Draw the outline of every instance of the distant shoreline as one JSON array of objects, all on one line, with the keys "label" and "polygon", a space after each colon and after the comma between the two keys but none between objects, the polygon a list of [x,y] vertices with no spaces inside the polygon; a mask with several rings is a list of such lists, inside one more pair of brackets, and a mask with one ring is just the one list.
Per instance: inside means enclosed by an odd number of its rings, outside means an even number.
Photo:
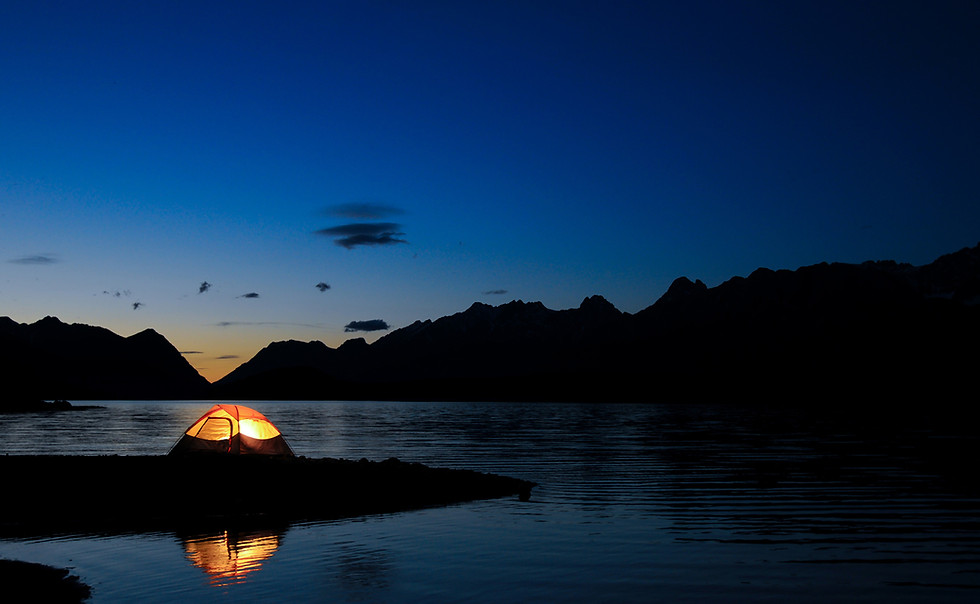
[{"label": "distant shoreline", "polygon": [[17,400],[0,404],[0,414],[7,413],[23,413],[46,412],[75,411],[92,409],[101,407],[96,405],[74,405],[66,400],[60,399],[54,401],[32,400]]}]

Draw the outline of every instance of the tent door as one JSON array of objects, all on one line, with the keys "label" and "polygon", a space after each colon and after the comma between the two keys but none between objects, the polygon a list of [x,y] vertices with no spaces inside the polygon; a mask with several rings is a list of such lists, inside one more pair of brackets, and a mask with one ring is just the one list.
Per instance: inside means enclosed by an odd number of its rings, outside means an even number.
[{"label": "tent door", "polygon": [[194,436],[204,439],[214,441],[227,441],[227,450],[230,450],[233,427],[231,419],[212,417],[207,419],[198,431]]}]

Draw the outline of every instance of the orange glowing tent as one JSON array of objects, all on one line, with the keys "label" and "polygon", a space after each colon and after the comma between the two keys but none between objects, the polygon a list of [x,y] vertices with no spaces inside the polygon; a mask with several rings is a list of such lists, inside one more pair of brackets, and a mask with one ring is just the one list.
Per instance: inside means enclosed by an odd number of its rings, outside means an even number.
[{"label": "orange glowing tent", "polygon": [[292,451],[276,426],[258,411],[242,405],[216,404],[189,427],[171,449],[169,455],[203,453],[285,455],[292,456]]}]

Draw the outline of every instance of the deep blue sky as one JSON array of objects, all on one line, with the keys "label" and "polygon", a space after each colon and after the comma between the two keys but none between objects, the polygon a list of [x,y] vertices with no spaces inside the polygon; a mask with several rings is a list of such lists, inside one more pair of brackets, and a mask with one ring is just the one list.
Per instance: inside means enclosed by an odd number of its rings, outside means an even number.
[{"label": "deep blue sky", "polygon": [[633,313],[653,303],[682,274],[712,286],[760,267],[793,269],[822,261],[895,260],[919,265],[980,240],[980,2],[730,2],[321,2],[19,2],[0,5],[0,314],[28,323],[47,315],[107,327],[125,336],[151,326],[167,336],[207,378],[219,378],[275,339],[321,340],[333,347],[356,335],[372,341],[386,331],[344,332],[351,322],[380,319],[393,328],[462,311],[475,301],[539,300],[552,309],[576,307],[587,295],[601,294],[622,310]]}]

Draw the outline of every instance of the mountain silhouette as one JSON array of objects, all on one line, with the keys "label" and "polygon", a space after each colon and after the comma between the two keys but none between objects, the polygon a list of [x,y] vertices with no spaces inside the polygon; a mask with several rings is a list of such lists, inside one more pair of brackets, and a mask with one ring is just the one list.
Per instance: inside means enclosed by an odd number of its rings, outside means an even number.
[{"label": "mountain silhouette", "polygon": [[514,301],[498,306],[475,303],[465,311],[433,321],[419,321],[390,333],[369,346],[358,338],[334,350],[319,342],[276,341],[214,385],[214,396],[289,399],[586,400],[727,400],[792,403],[889,405],[896,399],[954,397],[968,384],[979,359],[975,343],[980,332],[980,245],[943,256],[925,267],[880,260],[861,264],[823,263],[791,271],[760,268],[747,277],[735,277],[713,288],[681,276],[655,304],[633,315],[619,311],[599,295],[588,298],[576,309],[554,311],[537,302]]},{"label": "mountain silhouette", "polygon": [[7,376],[8,400],[67,399],[179,399],[203,397],[208,393],[210,385],[162,335],[150,328],[128,337],[122,337],[105,328],[78,324],[67,324],[50,315],[32,324],[20,324],[7,317],[0,317],[0,363]]},{"label": "mountain silhouette", "polygon": [[512,301],[498,306],[476,303],[460,313],[399,328],[370,344],[357,337],[334,349],[319,341],[274,341],[218,382],[209,385],[162,335],[150,329],[125,338],[101,327],[64,323],[50,316],[28,326],[0,316],[0,363],[7,375],[8,399],[153,399],[404,400],[723,401],[892,407],[902,400],[960,401],[971,388],[980,357],[980,245],[948,254],[923,267],[894,262],[823,263],[792,270],[757,269],[747,277],[735,277],[713,288],[680,276],[654,304],[634,314],[622,312],[600,296],[587,297],[576,309],[551,310],[539,302]]}]

